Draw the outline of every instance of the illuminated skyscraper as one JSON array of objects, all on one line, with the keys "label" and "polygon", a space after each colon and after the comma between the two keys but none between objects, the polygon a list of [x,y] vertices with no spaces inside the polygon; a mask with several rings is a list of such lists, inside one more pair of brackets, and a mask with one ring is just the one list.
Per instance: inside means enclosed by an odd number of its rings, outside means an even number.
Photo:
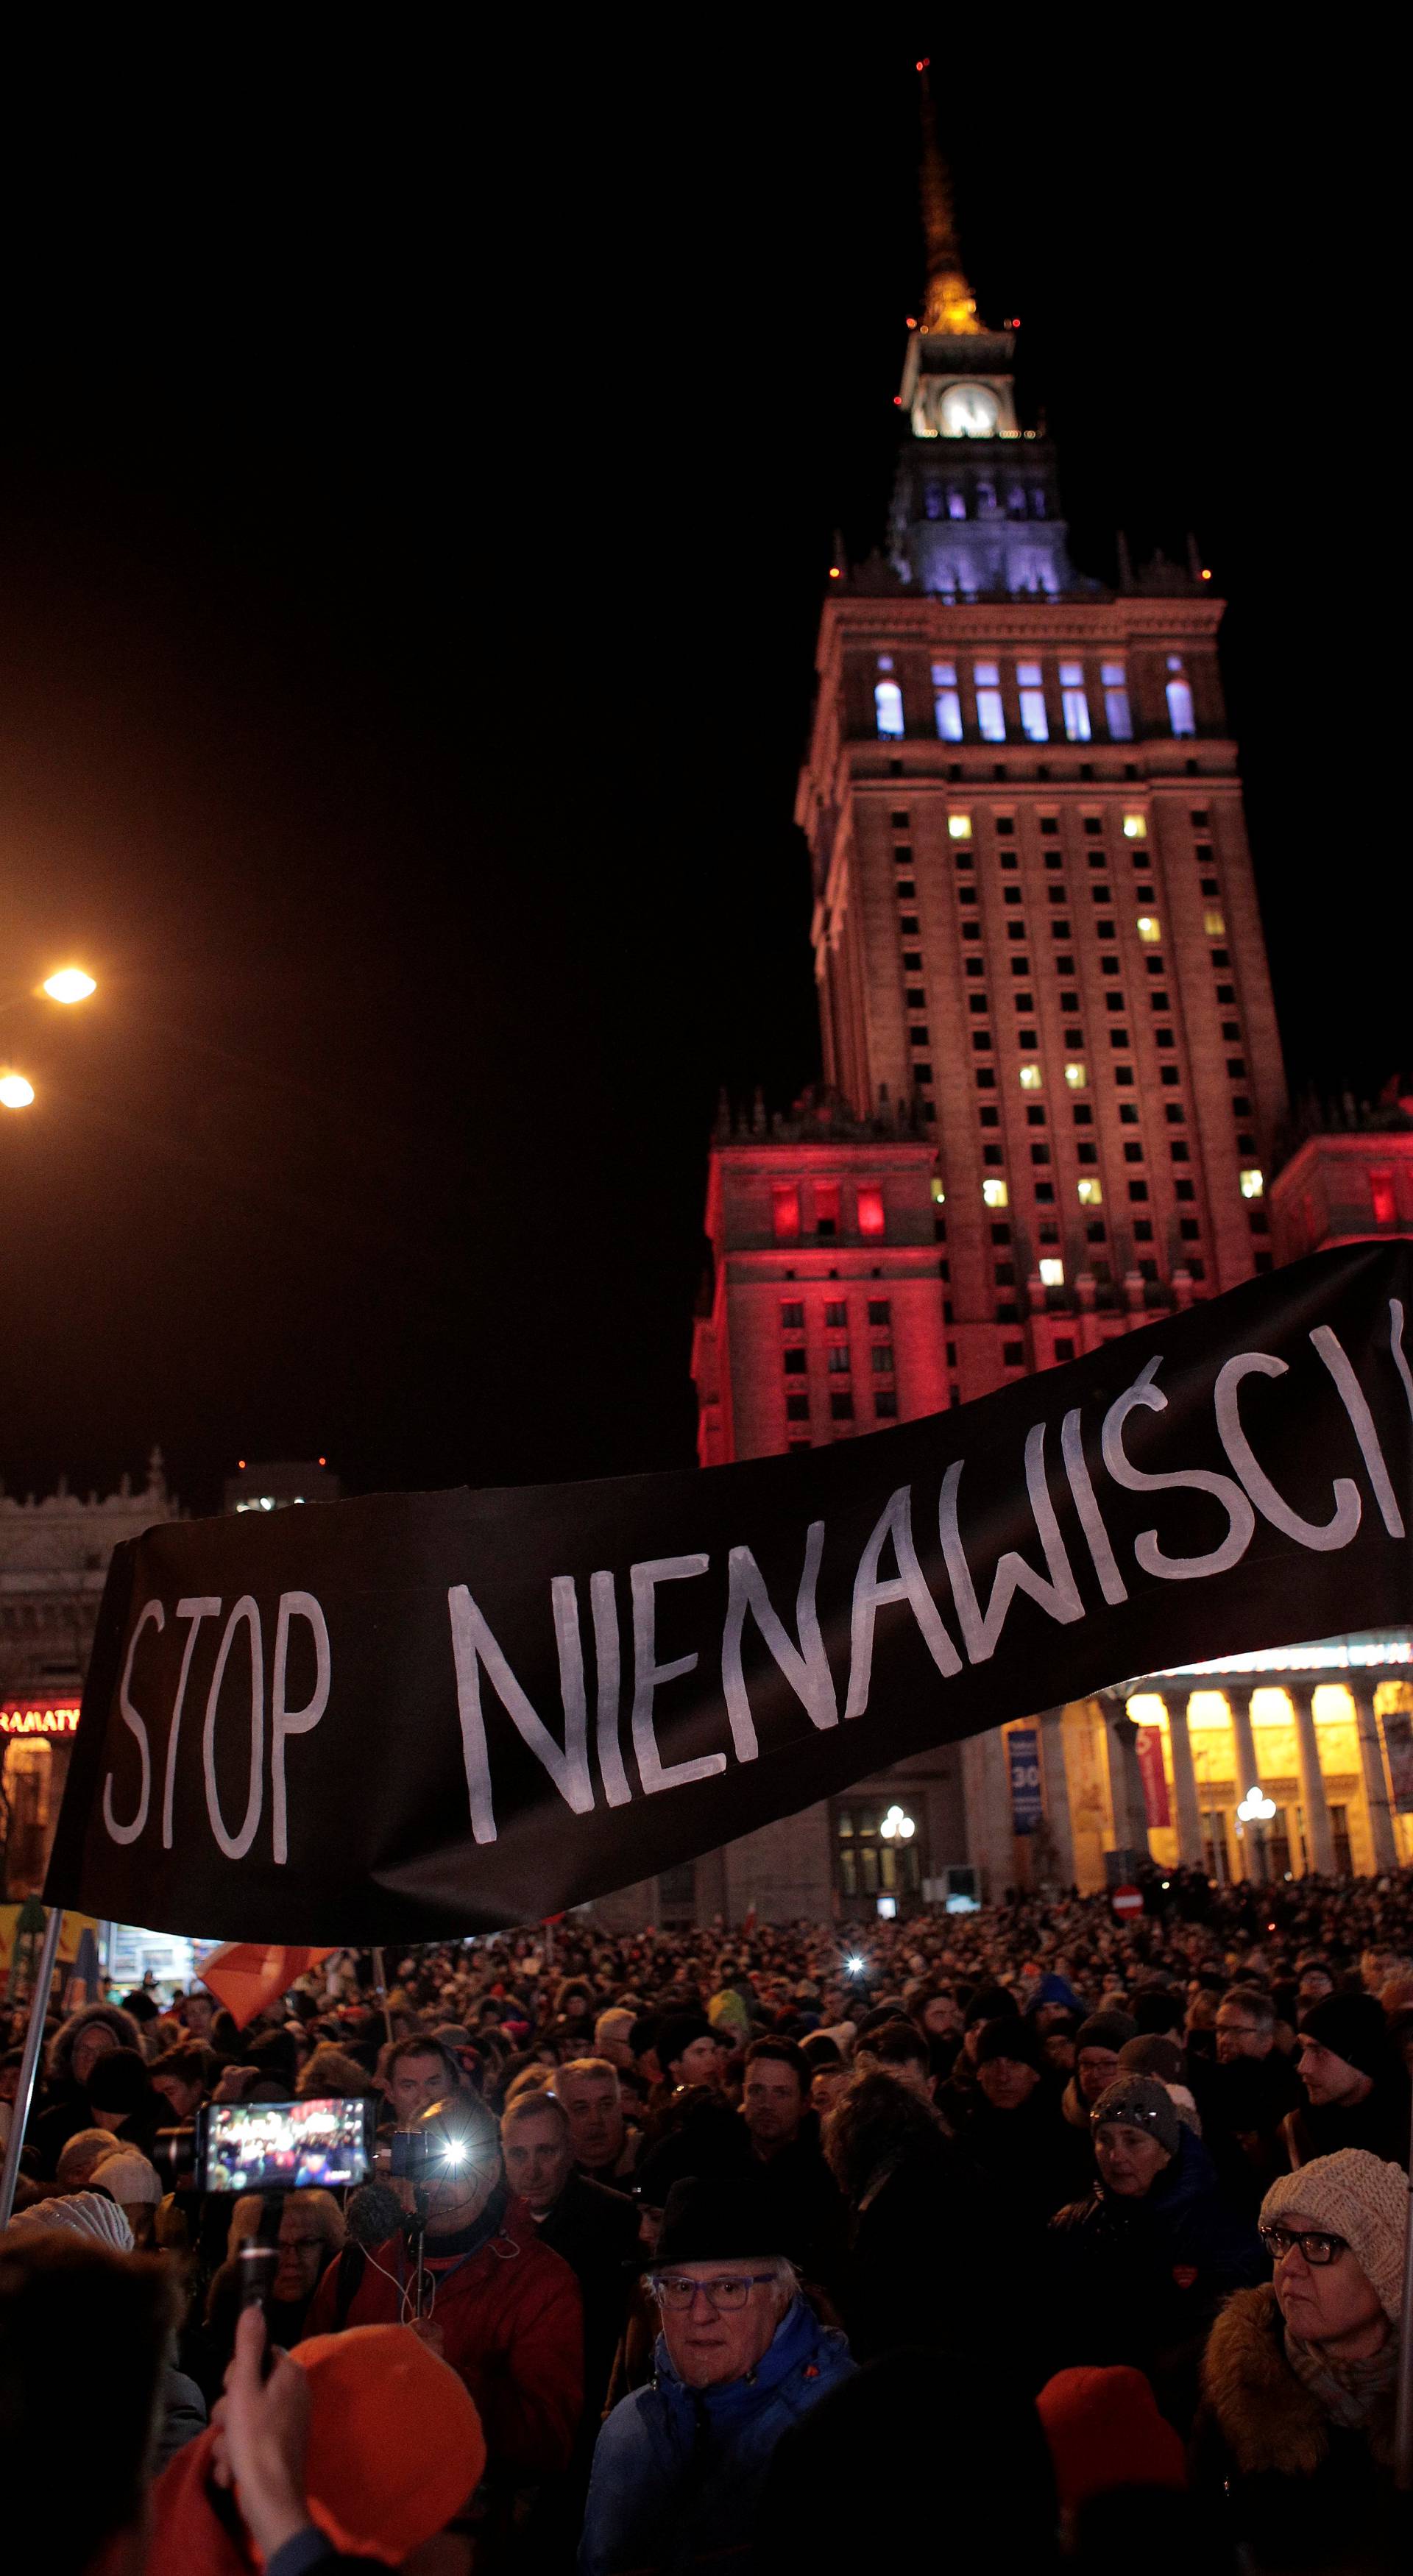
[{"label": "illuminated skyscraper", "polygon": [[[1280,1044],[1215,645],[1223,608],[1199,559],[1133,572],[1123,549],[1117,590],[1074,570],[1049,440],[1016,414],[1013,329],[983,326],[958,253],[950,189],[924,92],[925,301],[906,348],[898,402],[906,414],[885,563],[833,566],[820,620],[817,707],[795,808],[814,863],[813,927],[826,1091],[786,1120],[718,1130],[707,1197],[714,1275],[694,1344],[703,1464],[846,1437],[980,1395],[1270,1267],[1265,1179],[1285,1103]],[[667,1914],[803,1913],[892,1891],[904,1897],[969,1862],[993,1893],[1029,1866],[1016,1842],[1002,1736],[928,1756],[678,1874],[662,1900]],[[1113,1707],[1045,1711],[1037,1729],[1048,1841],[1044,1874],[1102,1880],[1104,1851],[1144,1835],[1135,1731]],[[898,1800],[916,1827],[906,1850],[883,1827]]]}]

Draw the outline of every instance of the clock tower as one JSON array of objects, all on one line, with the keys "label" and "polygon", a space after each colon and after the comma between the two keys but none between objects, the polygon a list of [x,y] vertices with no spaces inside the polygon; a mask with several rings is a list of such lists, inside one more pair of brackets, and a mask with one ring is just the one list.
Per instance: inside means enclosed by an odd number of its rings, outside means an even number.
[{"label": "clock tower", "polygon": [[920,68],[923,114],[922,200],[928,276],[920,324],[911,331],[897,404],[907,412],[913,439],[901,458],[891,517],[891,551],[900,577],[947,599],[967,599],[988,591],[1055,597],[1081,586],[1069,562],[1058,500],[1054,451],[1045,437],[1019,428],[1014,399],[1014,337],[1011,330],[990,331],[980,322],[957,244],[950,180],[938,146],[926,65]]}]

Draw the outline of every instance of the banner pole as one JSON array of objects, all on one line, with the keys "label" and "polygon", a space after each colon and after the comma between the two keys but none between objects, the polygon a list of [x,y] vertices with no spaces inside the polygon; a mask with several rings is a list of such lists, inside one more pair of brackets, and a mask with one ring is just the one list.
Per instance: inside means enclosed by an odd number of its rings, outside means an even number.
[{"label": "banner pole", "polygon": [[1403,2494],[1413,2491],[1413,2097],[1410,2098],[1410,2114],[1408,2227],[1402,2289],[1395,2431],[1395,2489]]},{"label": "banner pole", "polygon": [[381,2005],[385,2024],[385,2038],[390,2042],[393,2036],[390,2010],[388,2002],[384,1951],[382,1947],[374,1945],[371,1952],[374,1970],[375,1985]]},{"label": "banner pole", "polygon": [[18,2087],[12,2110],[12,2125],[7,2144],[0,2186],[0,2230],[7,2226],[11,2217],[26,2129],[32,2104],[39,2055],[63,1919],[63,1909],[57,1905],[49,1911],[38,1962],[25,2039]]}]

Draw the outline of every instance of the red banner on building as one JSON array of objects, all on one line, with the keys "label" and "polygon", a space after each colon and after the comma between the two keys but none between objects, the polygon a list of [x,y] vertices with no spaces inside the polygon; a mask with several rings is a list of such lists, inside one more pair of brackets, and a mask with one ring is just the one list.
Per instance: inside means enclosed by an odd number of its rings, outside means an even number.
[{"label": "red banner on building", "polygon": [[1139,1725],[1137,1729],[1137,1752],[1144,1797],[1146,1823],[1150,1829],[1167,1828],[1172,1825],[1168,1789],[1163,1757],[1161,1727],[1154,1725]]}]

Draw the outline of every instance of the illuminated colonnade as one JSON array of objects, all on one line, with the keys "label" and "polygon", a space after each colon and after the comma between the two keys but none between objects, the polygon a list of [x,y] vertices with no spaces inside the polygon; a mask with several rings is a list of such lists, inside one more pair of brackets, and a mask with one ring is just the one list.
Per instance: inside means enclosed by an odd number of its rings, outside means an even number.
[{"label": "illuminated colonnade", "polygon": [[[1413,1706],[1409,1684],[1353,1662],[1329,1680],[1312,1656],[1309,1668],[1262,1679],[1260,1656],[1236,1659],[1246,1670],[1154,1676],[1127,1695],[1128,1714],[1141,1727],[1155,1729],[1161,1749],[1170,1823],[1146,1828],[1150,1855],[1162,1865],[1198,1864],[1220,1881],[1345,1872],[1380,1873],[1413,1860],[1413,1816],[1397,1812],[1386,1754],[1384,1720]],[[1276,1812],[1239,1817],[1254,1792]],[[1113,1821],[1117,1841],[1126,1820],[1115,1796]]]}]

